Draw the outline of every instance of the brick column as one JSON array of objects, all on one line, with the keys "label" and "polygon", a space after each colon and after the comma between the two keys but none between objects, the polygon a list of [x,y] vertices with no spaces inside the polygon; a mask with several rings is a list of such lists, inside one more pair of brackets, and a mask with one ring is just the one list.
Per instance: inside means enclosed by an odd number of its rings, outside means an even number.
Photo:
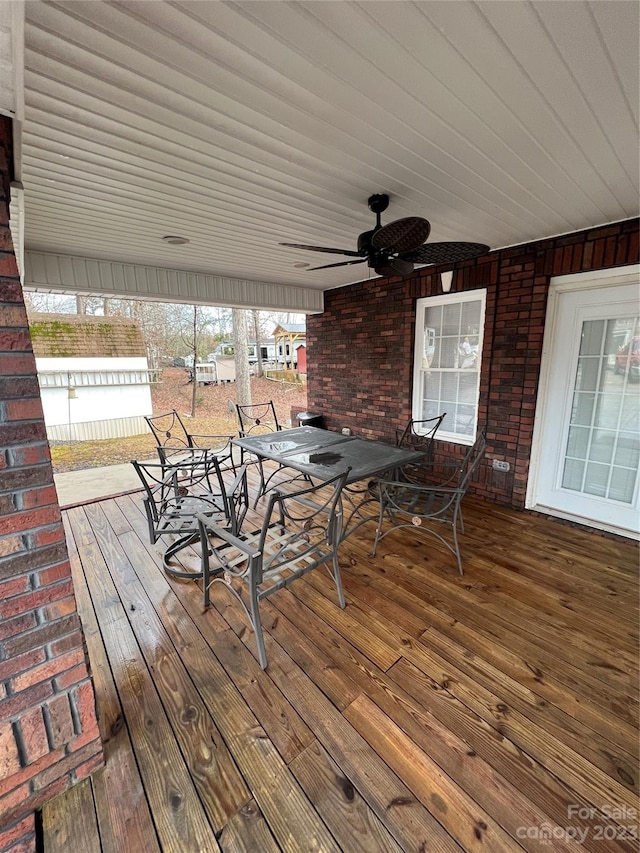
[{"label": "brick column", "polygon": [[71,572],[55,487],[25,307],[8,222],[9,182],[11,155],[11,121],[0,115],[0,853],[35,851],[34,810],[104,763],[96,716],[94,693],[71,578]]}]

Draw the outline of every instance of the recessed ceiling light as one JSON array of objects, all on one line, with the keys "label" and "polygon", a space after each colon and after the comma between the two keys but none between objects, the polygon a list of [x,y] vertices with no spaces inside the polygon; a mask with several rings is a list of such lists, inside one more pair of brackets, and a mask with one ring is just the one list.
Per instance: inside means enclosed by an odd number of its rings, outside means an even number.
[{"label": "recessed ceiling light", "polygon": [[174,245],[181,245],[189,243],[189,239],[184,237],[172,235],[162,236],[162,241],[169,244]]},{"label": "recessed ceiling light", "polygon": [[309,262],[298,262],[300,263],[296,263],[292,266],[295,268],[299,268],[300,269],[305,268],[309,266]]}]

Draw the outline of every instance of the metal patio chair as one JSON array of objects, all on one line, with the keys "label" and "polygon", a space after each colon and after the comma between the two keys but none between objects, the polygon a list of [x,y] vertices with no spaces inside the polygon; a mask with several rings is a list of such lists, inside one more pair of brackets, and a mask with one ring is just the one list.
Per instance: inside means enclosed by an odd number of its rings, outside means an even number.
[{"label": "metal patio chair", "polygon": [[197,514],[213,518],[224,528],[238,532],[248,505],[248,498],[245,468],[241,470],[233,484],[226,489],[217,457],[204,449],[199,459],[184,459],[173,462],[167,460],[163,463],[132,462],[146,492],[143,501],[147,519],[150,541],[152,545],[164,537],[172,537],[163,555],[163,564],[166,571],[178,578],[195,578],[200,576],[201,571],[191,571],[170,562],[179,552],[198,541],[199,537]]},{"label": "metal patio chair", "polygon": [[[427,485],[412,482],[404,478],[394,479],[379,478],[378,483],[380,507],[378,524],[372,554],[376,554],[378,543],[394,530],[406,528],[431,534],[441,541],[456,557],[460,576],[463,571],[458,539],[458,527],[464,532],[461,510],[461,504],[473,475],[480,463],[486,448],[485,434],[481,432],[460,463],[454,463],[456,471],[443,484]],[[451,542],[444,538],[436,529],[437,523],[451,527]],[[391,525],[382,533],[385,521],[390,521]]]},{"label": "metal patio chair", "polygon": [[260,665],[264,670],[267,665],[259,606],[260,601],[318,566],[325,564],[336,585],[340,607],[345,607],[337,550],[341,539],[342,519],[341,494],[348,475],[348,470],[333,478],[286,494],[277,488],[270,492],[262,524],[259,528],[234,534],[220,526],[208,515],[199,515],[205,609],[210,605],[210,588],[216,583],[224,584],[240,602],[255,634]]},{"label": "metal patio chair", "polygon": [[231,442],[234,435],[219,435],[197,434],[188,432],[180,416],[175,409],[170,412],[154,416],[145,416],[146,421],[156,441],[156,447],[161,463],[182,458],[192,458],[195,462],[199,458],[201,450],[206,450],[216,455],[222,470],[235,470]]},{"label": "metal patio chair", "polygon": [[[248,405],[235,404],[236,411],[239,423],[239,437],[245,437],[265,433],[282,431],[283,427],[279,424],[273,401]],[[260,498],[265,492],[268,482],[276,472],[272,473],[265,482],[263,463],[262,459],[251,454],[241,448],[240,462],[244,464],[249,456],[249,463],[257,466],[260,479],[255,505]]]}]

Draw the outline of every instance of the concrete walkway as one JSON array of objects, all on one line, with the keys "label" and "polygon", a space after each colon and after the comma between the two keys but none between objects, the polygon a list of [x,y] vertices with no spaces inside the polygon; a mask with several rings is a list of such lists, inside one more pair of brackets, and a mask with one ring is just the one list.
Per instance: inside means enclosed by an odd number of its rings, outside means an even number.
[{"label": "concrete walkway", "polygon": [[59,505],[64,508],[142,489],[140,480],[130,462],[118,465],[99,467],[54,474],[54,480],[58,495]]}]

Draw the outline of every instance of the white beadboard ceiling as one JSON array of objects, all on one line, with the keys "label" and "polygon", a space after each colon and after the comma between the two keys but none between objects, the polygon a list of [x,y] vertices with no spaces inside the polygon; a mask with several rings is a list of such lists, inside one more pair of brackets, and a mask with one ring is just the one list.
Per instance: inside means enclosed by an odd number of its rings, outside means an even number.
[{"label": "white beadboard ceiling", "polygon": [[[638,2],[554,2],[435,0],[424,2],[245,2],[32,2],[26,3],[24,84],[25,102],[21,165],[25,194],[25,243],[28,250],[200,273],[210,276],[320,291],[369,277],[366,264],[313,272],[297,268],[342,259],[278,246],[280,240],[355,249],[357,235],[375,224],[366,202],[370,193],[387,192],[392,198],[382,223],[406,216],[424,216],[432,223],[431,241],[454,240],[481,242],[497,248],[638,215]],[[188,246],[169,246],[160,241],[165,234],[188,237]]]}]

